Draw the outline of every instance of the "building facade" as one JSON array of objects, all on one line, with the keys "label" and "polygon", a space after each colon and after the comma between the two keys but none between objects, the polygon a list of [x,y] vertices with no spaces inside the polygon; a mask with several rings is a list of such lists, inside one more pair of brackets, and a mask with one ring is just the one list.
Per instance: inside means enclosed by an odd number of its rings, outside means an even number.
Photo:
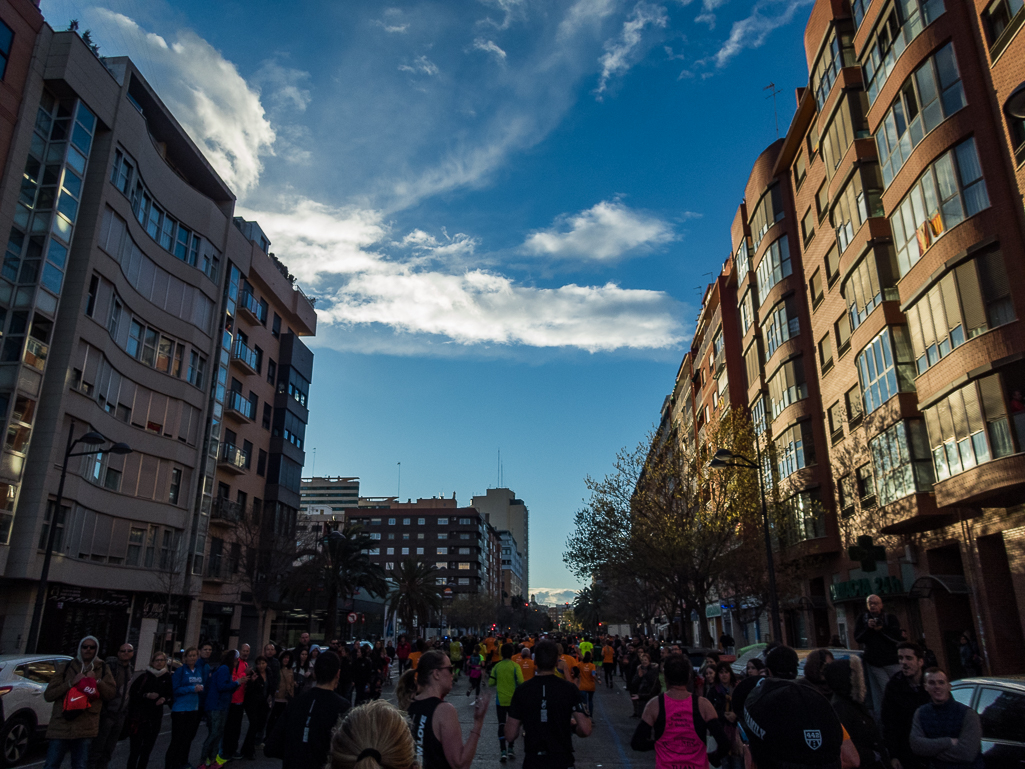
[{"label": "building facade", "polygon": [[524,573],[524,562],[518,545],[510,531],[499,531],[501,550],[501,564],[502,584],[501,591],[502,603],[506,605],[512,605],[512,599],[516,597],[523,597],[525,592]]},{"label": "building facade", "polygon": [[[281,345],[264,342],[268,356],[278,356],[278,373],[312,369],[312,359],[293,336],[315,329],[313,306],[274,265],[266,247],[248,238],[233,218],[234,196],[128,58],[99,59],[75,32],[56,33],[40,21],[21,91],[22,107],[12,130],[0,195],[0,227],[10,234],[0,282],[4,337],[0,366],[0,401],[8,435],[0,471],[6,503],[0,527],[0,647],[9,652],[25,648],[50,525],[56,529],[40,635],[40,651],[67,651],[87,630],[100,637],[106,649],[129,639],[145,658],[155,642],[195,642],[200,637],[205,581],[217,554],[211,552],[211,522],[221,510],[215,503],[226,459],[247,473],[257,464],[240,454],[224,409],[236,406],[234,377],[277,411],[280,396],[259,388],[266,374],[241,373],[237,358],[244,324],[235,322],[248,287],[258,313],[261,298],[289,319],[280,327]],[[266,483],[250,491],[285,520],[284,508],[298,509],[301,455],[256,439],[267,451]],[[106,451],[70,457],[60,510],[55,503],[67,444],[90,430],[133,449],[126,456]],[[4,18],[16,32],[7,74],[16,81],[28,32]],[[14,85],[1,91],[9,101]]]},{"label": "building facade", "polygon": [[[763,479],[796,516],[798,538],[781,544],[780,559],[803,564],[799,595],[785,607],[785,640],[797,647],[822,646],[834,635],[853,647],[853,628],[868,593],[879,593],[912,639],[923,639],[955,676],[961,673],[957,639],[966,631],[977,641],[993,674],[1022,671],[1019,650],[1025,636],[1025,406],[1022,393],[1025,353],[1025,207],[1025,97],[1025,10],[1020,3],[940,0],[817,0],[804,33],[810,82],[797,91],[797,110],[786,136],[766,149],[755,162],[732,228],[731,258],[706,295],[694,345],[680,368],[690,374],[690,403],[679,404],[688,386],[681,373],[662,415],[683,428],[681,440],[697,438],[713,407],[706,377],[717,375],[716,320],[721,319],[730,386],[728,318],[738,319],[746,396],[764,462]],[[729,273],[735,274],[736,304],[727,308]]]},{"label": "building facade", "polygon": [[520,549],[519,551],[523,564],[523,586],[526,591],[529,586],[529,510],[522,500],[517,499],[513,491],[506,488],[492,488],[487,490],[485,495],[471,497],[471,505],[485,515],[488,522],[498,531],[509,531]]},{"label": "building facade", "polygon": [[312,505],[328,509],[334,512],[340,512],[347,508],[359,506],[359,490],[360,486],[358,477],[336,477],[311,477],[302,479],[301,502],[300,512],[307,512],[307,508]]}]

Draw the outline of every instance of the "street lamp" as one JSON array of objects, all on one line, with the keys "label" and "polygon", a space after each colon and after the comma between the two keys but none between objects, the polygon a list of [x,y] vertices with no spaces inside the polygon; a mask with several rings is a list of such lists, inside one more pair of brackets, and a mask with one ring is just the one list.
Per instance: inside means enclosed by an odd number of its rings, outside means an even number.
[{"label": "street lamp", "polygon": [[769,521],[764,488],[760,466],[746,457],[724,448],[718,450],[708,463],[707,468],[715,470],[731,467],[743,467],[755,470],[760,493],[764,536],[766,550],[772,620],[772,627],[774,640],[781,643],[782,639],[779,604],[769,526]]},{"label": "street lamp", "polygon": [[49,570],[55,542],[58,516],[60,514],[69,459],[73,457],[92,455],[106,452],[121,455],[130,453],[134,450],[124,442],[114,443],[106,448],[96,448],[87,451],[73,452],[74,447],[80,443],[94,448],[108,442],[100,432],[90,431],[74,439],[75,422],[71,421],[67,444],[64,454],[57,494],[49,527],[42,567],[25,654],[37,654],[38,639],[48,582]]}]

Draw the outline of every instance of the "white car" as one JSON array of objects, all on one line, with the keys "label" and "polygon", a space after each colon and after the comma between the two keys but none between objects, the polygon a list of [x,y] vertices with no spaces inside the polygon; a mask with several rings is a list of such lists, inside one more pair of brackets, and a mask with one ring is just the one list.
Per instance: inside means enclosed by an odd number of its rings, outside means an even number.
[{"label": "white car", "polygon": [[24,758],[33,739],[43,736],[52,711],[52,704],[44,701],[43,692],[59,665],[72,659],[65,655],[0,655],[0,766],[12,766]]}]

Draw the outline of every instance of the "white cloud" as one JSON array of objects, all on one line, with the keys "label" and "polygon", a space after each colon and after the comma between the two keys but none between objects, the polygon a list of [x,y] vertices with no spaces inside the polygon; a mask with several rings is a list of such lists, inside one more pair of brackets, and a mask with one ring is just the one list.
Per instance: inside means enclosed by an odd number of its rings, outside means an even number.
[{"label": "white cloud", "polygon": [[482,38],[476,38],[473,44],[473,48],[495,56],[497,60],[504,62],[508,54],[494,42],[490,40],[486,40]]},{"label": "white cloud", "polygon": [[669,23],[665,7],[650,4],[643,1],[637,3],[629,17],[623,24],[620,34],[616,39],[607,41],[605,45],[605,54],[599,59],[602,69],[596,93],[598,98],[606,91],[610,78],[628,70],[637,57],[637,50],[641,45],[643,38],[642,33],[647,26],[663,28]]},{"label": "white cloud", "polygon": [[240,215],[257,220],[273,242],[275,252],[299,280],[317,293],[319,323],[350,329],[382,328],[396,335],[420,335],[427,340],[440,338],[464,347],[492,344],[555,348],[577,348],[592,352],[622,349],[653,350],[673,347],[683,340],[678,303],[661,291],[625,289],[611,283],[601,286],[565,285],[550,289],[524,285],[498,273],[460,266],[460,257],[472,253],[478,242],[464,234],[438,238],[420,229],[408,233],[398,244],[431,257],[400,260],[385,253],[388,231],[379,212],[356,208],[334,208],[304,198],[281,202],[278,211],[239,210]]},{"label": "white cloud", "polygon": [[696,22],[708,24],[710,30],[714,30],[716,23],[716,16],[715,11],[719,8],[726,4],[729,0],[703,0],[702,5],[702,11],[695,19]]},{"label": "white cloud", "polygon": [[277,59],[272,58],[265,61],[251,79],[253,85],[259,88],[267,109],[273,111],[294,112],[303,113],[312,99],[309,88],[311,79],[309,72],[281,65]]},{"label": "white cloud", "polygon": [[675,236],[671,227],[660,219],[630,209],[617,200],[600,202],[591,208],[573,215],[559,217],[552,228],[533,232],[522,246],[529,253],[554,257],[612,261],[632,250],[662,244],[673,240]]},{"label": "white cloud", "polygon": [[513,21],[523,21],[526,17],[525,7],[526,5],[526,0],[479,0],[485,5],[496,8],[503,13],[503,18],[501,22],[497,22],[488,17],[480,21],[481,24],[487,24],[501,30],[509,29]]},{"label": "white cloud", "polygon": [[90,10],[137,45],[138,50],[124,51],[150,67],[144,73],[168,107],[233,191],[241,197],[255,187],[263,168],[261,157],[272,154],[276,135],[266,115],[258,93],[242,78],[235,66],[208,43],[190,30],[180,30],[171,43],[158,35],[147,32],[127,16],[101,8]]},{"label": "white cloud", "polygon": [[575,589],[549,588],[541,587],[543,588],[532,588],[530,592],[539,604],[563,604],[568,603],[572,604],[579,591]]},{"label": "white cloud", "polygon": [[[753,7],[749,16],[733,24],[730,35],[713,57],[717,67],[722,68],[743,50],[757,48],[763,45],[769,34],[776,29],[789,23],[797,10],[812,4],[815,0],[760,0]],[[766,15],[764,11],[778,9],[782,6],[782,10],[773,15]]]},{"label": "white cloud", "polygon": [[412,65],[404,64],[397,67],[401,71],[417,74],[417,73],[429,76],[435,76],[439,74],[439,68],[433,62],[428,59],[426,55],[417,56]]}]

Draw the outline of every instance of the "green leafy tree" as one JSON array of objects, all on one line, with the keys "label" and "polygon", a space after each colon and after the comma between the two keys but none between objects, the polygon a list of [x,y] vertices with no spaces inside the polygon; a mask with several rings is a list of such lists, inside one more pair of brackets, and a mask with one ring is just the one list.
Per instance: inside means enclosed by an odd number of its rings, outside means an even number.
[{"label": "green leafy tree", "polygon": [[607,592],[601,585],[593,584],[580,590],[574,599],[573,606],[574,617],[585,630],[592,631],[597,630],[605,615],[605,609],[604,604],[607,597]]},{"label": "green leafy tree", "polygon": [[427,619],[442,606],[442,587],[437,584],[438,569],[424,562],[409,558],[400,562],[392,577],[395,584],[387,597],[393,609],[400,618],[408,631],[412,630],[414,617],[421,619],[416,630],[419,635]]}]

